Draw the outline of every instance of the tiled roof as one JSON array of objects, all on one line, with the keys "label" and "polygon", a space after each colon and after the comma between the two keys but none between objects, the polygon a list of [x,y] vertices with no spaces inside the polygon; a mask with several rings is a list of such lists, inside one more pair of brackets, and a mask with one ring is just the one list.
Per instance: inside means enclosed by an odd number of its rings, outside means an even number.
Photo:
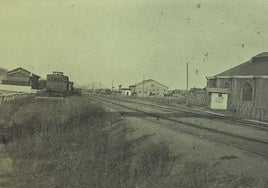
[{"label": "tiled roof", "polygon": [[264,52],[255,56],[250,60],[237,66],[232,68],[217,75],[215,76],[259,76],[268,75],[268,52]]}]

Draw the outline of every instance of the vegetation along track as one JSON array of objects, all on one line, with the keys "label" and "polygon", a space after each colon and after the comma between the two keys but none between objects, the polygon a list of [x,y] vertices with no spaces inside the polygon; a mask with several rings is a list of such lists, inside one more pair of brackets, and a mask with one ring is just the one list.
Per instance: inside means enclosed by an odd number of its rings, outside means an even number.
[{"label": "vegetation along track", "polygon": [[[112,104],[116,106],[119,106],[125,109],[131,110],[136,112],[148,115],[149,117],[153,117],[175,123],[180,126],[172,126],[173,129],[187,127],[187,129],[181,129],[178,131],[182,131],[185,133],[197,136],[203,139],[209,140],[215,142],[223,144],[251,153],[267,158],[268,158],[268,142],[264,140],[261,140],[248,137],[231,133],[232,132],[227,132],[215,129],[202,126],[197,123],[192,123],[181,121],[176,119],[172,119],[164,113],[156,113],[149,112],[140,108],[134,107],[126,104],[130,103],[135,101],[122,100],[117,98],[115,99],[107,98],[98,96],[94,96],[93,98],[100,101],[104,103]],[[162,110],[160,107],[148,104],[149,107],[154,107],[154,109]],[[140,106],[142,105],[146,106],[146,103],[135,103]],[[194,112],[190,112],[196,115],[199,115]],[[210,116],[205,117],[210,119]],[[165,108],[165,111],[169,110]],[[172,113],[173,111],[175,109],[172,109]],[[186,113],[191,113],[187,111]],[[197,133],[196,128],[198,131]],[[162,111],[163,112],[163,108]]]}]

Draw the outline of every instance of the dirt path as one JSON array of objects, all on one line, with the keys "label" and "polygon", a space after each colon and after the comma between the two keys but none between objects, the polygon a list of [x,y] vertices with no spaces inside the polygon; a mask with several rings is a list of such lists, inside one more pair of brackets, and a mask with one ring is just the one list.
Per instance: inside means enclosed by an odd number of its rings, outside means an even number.
[{"label": "dirt path", "polygon": [[156,143],[160,143],[165,142],[170,148],[175,155],[180,156],[180,162],[174,165],[172,174],[179,175],[182,171],[189,170],[191,177],[197,181],[196,184],[204,184],[203,180],[209,182],[214,180],[218,184],[214,187],[224,187],[228,184],[228,187],[266,187],[268,181],[267,177],[268,171],[268,162],[267,158],[260,157],[219,143],[208,141],[198,137],[167,128],[170,123],[166,121],[162,121],[143,118],[131,117],[125,117],[125,121],[128,127],[134,130],[129,136],[130,140],[141,137],[145,135],[154,135],[150,138]]}]

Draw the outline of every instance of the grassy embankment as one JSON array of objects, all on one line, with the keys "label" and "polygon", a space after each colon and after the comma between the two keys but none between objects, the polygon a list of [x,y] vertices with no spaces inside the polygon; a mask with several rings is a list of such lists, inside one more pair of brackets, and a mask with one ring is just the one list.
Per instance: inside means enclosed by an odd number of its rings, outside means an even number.
[{"label": "grassy embankment", "polygon": [[9,105],[1,109],[1,126],[8,126],[13,138],[6,144],[5,149],[9,157],[1,160],[7,163],[5,172],[0,175],[9,177],[6,181],[2,183],[14,188],[19,187],[39,187],[37,188],[48,187],[107,187],[111,188],[126,187],[149,187],[159,185],[168,176],[175,158],[171,156],[167,147],[163,144],[157,145],[146,141],[146,145],[143,144],[144,140],[149,140],[146,136],[137,140],[128,140],[127,136],[129,131],[123,121],[119,121],[118,115],[108,113],[100,106],[90,101],[85,97],[73,97],[66,101],[39,101],[32,99],[22,101],[14,105]]},{"label": "grassy embankment", "polygon": [[120,121],[119,115],[107,112],[104,108],[85,97],[71,97],[64,101],[54,101],[29,99],[8,105],[0,109],[1,118],[0,125],[8,128],[13,137],[4,147],[5,154],[0,155],[0,187],[23,188],[51,188],[81,188],[132,188],[136,187],[143,188],[152,187],[156,188],[173,187],[205,188],[210,187],[251,187],[259,183],[254,179],[238,175],[227,174],[219,177],[216,166],[219,162],[211,166],[208,163],[188,160],[184,162],[188,154],[182,153],[178,156],[173,156],[168,146],[164,143],[155,143],[150,135],[145,135],[134,139],[129,137],[133,130],[127,127],[124,121]]}]

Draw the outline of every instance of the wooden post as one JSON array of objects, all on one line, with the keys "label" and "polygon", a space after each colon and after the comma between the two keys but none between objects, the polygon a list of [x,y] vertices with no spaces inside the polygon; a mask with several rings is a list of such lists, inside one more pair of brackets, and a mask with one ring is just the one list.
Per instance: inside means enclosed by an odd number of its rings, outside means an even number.
[{"label": "wooden post", "polygon": [[142,95],[144,98],[144,81],[145,79],[143,74],[143,91]]},{"label": "wooden post", "polygon": [[188,87],[189,79],[189,75],[188,71],[189,73],[188,68],[188,61],[186,64],[186,93],[187,91],[186,96],[186,104],[188,107],[189,103],[189,94]]},{"label": "wooden post", "polygon": [[186,82],[186,91],[188,91],[188,84],[189,80],[188,69],[188,61],[186,64],[186,71],[187,75]]}]

